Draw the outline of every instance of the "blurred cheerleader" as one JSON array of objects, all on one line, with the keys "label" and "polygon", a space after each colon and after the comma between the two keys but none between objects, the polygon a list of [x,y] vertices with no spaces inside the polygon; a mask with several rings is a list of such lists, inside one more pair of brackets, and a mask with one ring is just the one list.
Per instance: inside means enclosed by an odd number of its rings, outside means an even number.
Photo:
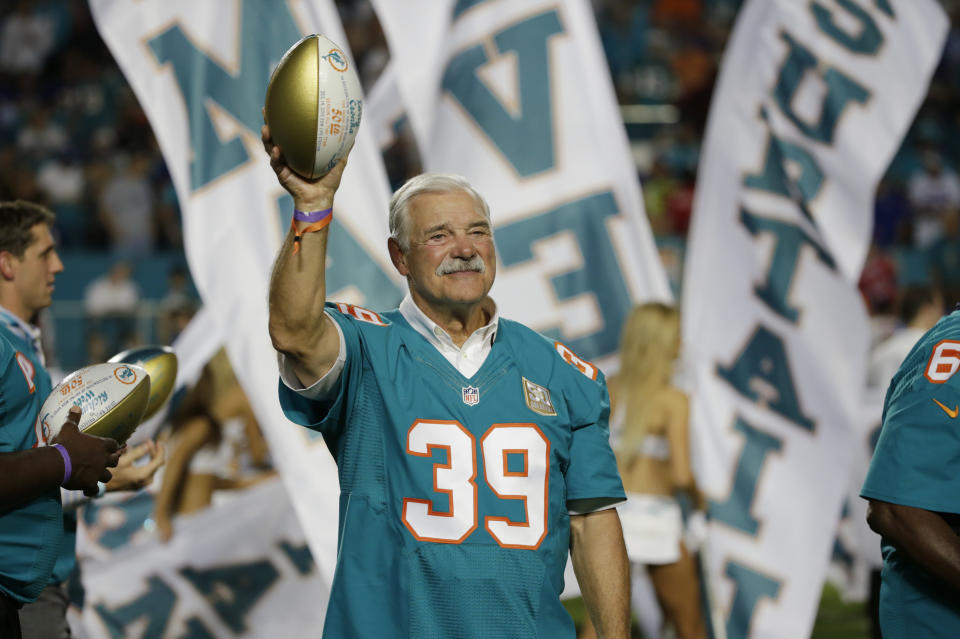
[{"label": "blurred cheerleader", "polygon": [[[678,639],[698,639],[706,637],[696,562],[683,541],[684,531],[678,493],[688,493],[696,509],[703,509],[703,499],[696,487],[689,455],[689,410],[687,395],[672,384],[675,363],[680,351],[680,318],[676,308],[659,303],[647,303],[633,309],[624,325],[620,347],[620,371],[608,381],[611,403],[611,427],[619,469],[629,501],[619,508],[628,555],[634,571],[646,569],[667,623],[673,626]],[[580,638],[595,636],[588,623]]]}]

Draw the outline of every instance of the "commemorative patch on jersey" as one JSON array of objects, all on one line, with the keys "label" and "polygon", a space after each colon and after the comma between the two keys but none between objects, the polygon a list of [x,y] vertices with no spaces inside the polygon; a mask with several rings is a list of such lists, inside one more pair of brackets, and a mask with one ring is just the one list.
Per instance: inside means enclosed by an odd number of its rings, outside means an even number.
[{"label": "commemorative patch on jersey", "polygon": [[554,407],[551,402],[550,391],[546,388],[530,381],[522,377],[524,398],[526,403],[529,408],[540,415],[549,416],[556,416],[557,414]]},{"label": "commemorative patch on jersey", "polygon": [[462,398],[464,403],[469,406],[477,405],[479,401],[479,391],[478,387],[468,386],[462,388]]}]

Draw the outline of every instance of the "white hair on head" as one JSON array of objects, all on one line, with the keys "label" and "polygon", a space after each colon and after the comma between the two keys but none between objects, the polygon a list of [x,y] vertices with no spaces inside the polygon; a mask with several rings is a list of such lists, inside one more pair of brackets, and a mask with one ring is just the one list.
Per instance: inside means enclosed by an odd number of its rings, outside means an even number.
[{"label": "white hair on head", "polygon": [[469,194],[478,202],[480,211],[489,223],[490,219],[489,207],[484,199],[464,177],[454,174],[432,173],[424,173],[409,179],[394,193],[391,199],[389,209],[389,223],[390,237],[397,241],[403,251],[409,250],[408,223],[408,212],[410,200],[417,195],[427,193],[464,192]]}]

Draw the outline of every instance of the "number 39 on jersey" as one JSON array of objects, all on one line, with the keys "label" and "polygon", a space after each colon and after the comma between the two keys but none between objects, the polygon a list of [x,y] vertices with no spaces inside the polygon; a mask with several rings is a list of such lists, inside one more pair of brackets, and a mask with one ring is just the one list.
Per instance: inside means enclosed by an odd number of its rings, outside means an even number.
[{"label": "number 39 on jersey", "polygon": [[[433,490],[449,497],[449,512],[436,512],[430,498],[410,497],[403,499],[403,523],[417,540],[441,543],[461,543],[478,527],[481,520],[486,529],[500,546],[510,548],[537,549],[547,533],[549,498],[550,442],[535,424],[493,424],[480,439],[479,447],[486,483],[499,499],[523,500],[526,521],[512,521],[505,517],[495,517],[478,512],[477,460],[477,438],[458,421],[417,420],[409,430],[407,438],[407,454],[429,458],[437,448],[446,452],[446,463],[433,463]],[[521,470],[509,470],[508,461],[511,455],[520,456],[523,461]]]}]

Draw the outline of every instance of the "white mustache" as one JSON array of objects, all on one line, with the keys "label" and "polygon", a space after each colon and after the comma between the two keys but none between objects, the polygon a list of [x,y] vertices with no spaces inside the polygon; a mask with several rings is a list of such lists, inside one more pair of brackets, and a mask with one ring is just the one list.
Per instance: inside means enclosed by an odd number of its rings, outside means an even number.
[{"label": "white mustache", "polygon": [[479,255],[475,255],[471,258],[467,259],[446,257],[443,261],[437,268],[435,272],[437,276],[441,276],[452,273],[467,271],[475,271],[481,274],[485,272],[486,268],[485,264]]}]

